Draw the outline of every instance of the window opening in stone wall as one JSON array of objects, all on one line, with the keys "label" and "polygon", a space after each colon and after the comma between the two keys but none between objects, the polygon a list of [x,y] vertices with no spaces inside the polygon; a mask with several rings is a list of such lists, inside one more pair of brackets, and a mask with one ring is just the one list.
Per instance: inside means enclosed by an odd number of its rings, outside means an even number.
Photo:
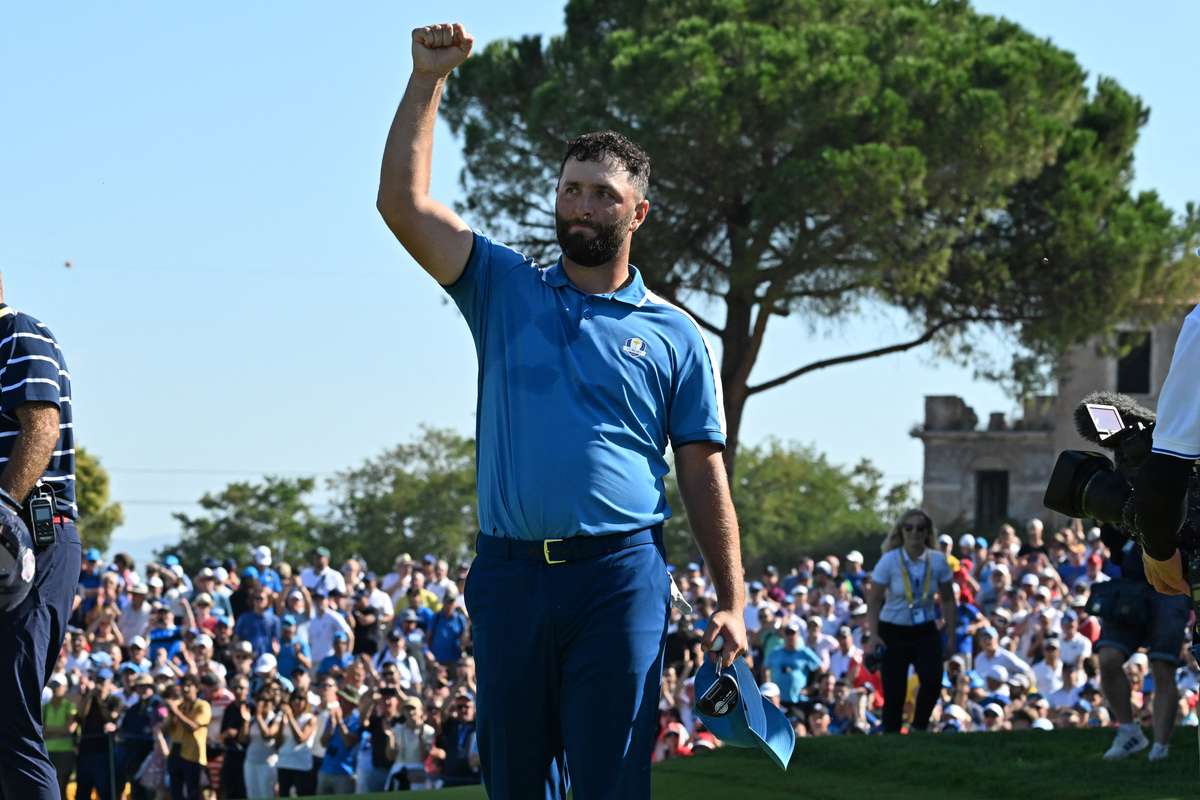
[{"label": "window opening in stone wall", "polygon": [[976,530],[989,536],[994,535],[995,531],[1008,517],[1009,472],[1000,470],[976,471],[976,491],[975,526]]},{"label": "window opening in stone wall", "polygon": [[1151,336],[1148,331],[1118,333],[1118,347],[1126,354],[1119,359],[1117,371],[1117,391],[1121,393],[1136,394],[1149,394],[1151,390]]}]

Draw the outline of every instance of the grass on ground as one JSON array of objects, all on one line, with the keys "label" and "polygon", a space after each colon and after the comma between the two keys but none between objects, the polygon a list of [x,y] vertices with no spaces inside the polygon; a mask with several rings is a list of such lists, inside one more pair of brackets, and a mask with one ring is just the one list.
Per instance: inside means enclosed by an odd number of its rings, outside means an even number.
[{"label": "grass on ground", "polygon": [[[1112,730],[920,735],[897,737],[839,737],[799,740],[788,773],[781,773],[759,752],[733,748],[664,763],[653,768],[654,800],[796,800],[844,800],[861,796],[877,800],[1076,800],[1113,797],[1122,800],[1177,800],[1200,797],[1200,769],[1195,728],[1176,731],[1168,761],[1149,764],[1145,751],[1121,762],[1105,762],[1100,756],[1112,742]],[[486,796],[480,786],[418,795],[435,800],[480,800]],[[396,798],[397,794],[369,796]]]}]

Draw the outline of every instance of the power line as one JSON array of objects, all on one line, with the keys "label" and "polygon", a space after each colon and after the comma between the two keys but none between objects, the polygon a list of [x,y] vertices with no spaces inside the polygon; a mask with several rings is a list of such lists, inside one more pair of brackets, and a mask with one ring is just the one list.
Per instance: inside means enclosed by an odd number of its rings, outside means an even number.
[{"label": "power line", "polygon": [[147,467],[106,467],[105,470],[111,473],[197,475],[240,475],[260,477],[266,475],[282,475],[286,474],[317,477],[334,475],[333,471],[288,469],[254,470],[239,468]]}]

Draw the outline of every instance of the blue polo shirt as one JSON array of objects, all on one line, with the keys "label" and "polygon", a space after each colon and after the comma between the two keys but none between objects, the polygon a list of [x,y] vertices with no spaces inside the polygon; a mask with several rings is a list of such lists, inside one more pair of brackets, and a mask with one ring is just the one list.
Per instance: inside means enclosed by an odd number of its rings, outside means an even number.
[{"label": "blue polo shirt", "polygon": [[463,314],[474,339],[478,358],[477,467],[480,530],[488,535],[538,539],[635,531],[656,525],[670,516],[663,480],[668,471],[665,449],[695,442],[725,443],[726,427],[716,362],[694,319],[646,289],[639,271],[630,265],[631,280],[617,292],[589,295],[574,287],[560,262],[544,270],[523,254],[477,234],[462,277],[445,289]]}]

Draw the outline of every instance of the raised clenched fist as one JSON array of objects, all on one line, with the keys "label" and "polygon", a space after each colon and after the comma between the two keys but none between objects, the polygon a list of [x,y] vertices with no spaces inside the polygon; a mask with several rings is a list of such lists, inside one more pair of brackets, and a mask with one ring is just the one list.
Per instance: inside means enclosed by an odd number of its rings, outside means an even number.
[{"label": "raised clenched fist", "polygon": [[415,73],[420,73],[442,79],[466,60],[471,51],[474,40],[460,23],[443,23],[414,29],[412,33],[413,69]]}]

